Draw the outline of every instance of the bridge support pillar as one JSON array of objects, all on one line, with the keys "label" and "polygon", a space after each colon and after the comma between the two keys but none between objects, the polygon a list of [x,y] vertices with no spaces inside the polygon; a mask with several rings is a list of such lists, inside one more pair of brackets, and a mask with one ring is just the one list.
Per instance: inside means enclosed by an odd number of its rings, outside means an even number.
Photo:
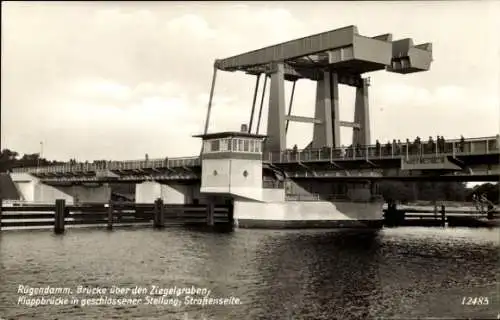
[{"label": "bridge support pillar", "polygon": [[368,89],[369,85],[368,83],[368,79],[364,78],[361,86],[356,88],[355,108],[354,117],[354,122],[359,124],[361,126],[358,128],[353,128],[353,137],[352,142],[354,146],[359,145],[370,145],[371,141],[370,119],[369,114],[369,104]]},{"label": "bridge support pillar", "polygon": [[91,202],[108,203],[111,196],[111,188],[108,184],[90,183],[79,185],[47,185],[34,176],[24,173],[12,173],[11,177],[18,191],[21,200],[24,200],[28,202],[40,202],[53,204],[56,199],[64,199],[67,204]]},{"label": "bridge support pillar", "polygon": [[267,125],[267,134],[268,138],[265,142],[264,147],[265,152],[274,151],[281,151],[286,149],[286,126],[285,115],[286,109],[285,104],[284,71],[284,67],[283,63],[276,63],[272,74],[271,75],[271,81],[269,97],[268,122]]},{"label": "bridge support pillar", "polygon": [[323,79],[317,81],[315,115],[315,119],[322,121],[314,124],[313,135],[312,148],[333,147],[337,148],[340,147],[340,129],[339,108],[338,77],[337,73],[327,72],[324,72]]},{"label": "bridge support pillar", "polygon": [[136,194],[135,199],[136,203],[154,203],[157,199],[161,199],[166,204],[184,204],[193,202],[194,195],[199,187],[200,186],[178,184],[180,183],[165,184],[153,181],[147,181],[136,185]]}]

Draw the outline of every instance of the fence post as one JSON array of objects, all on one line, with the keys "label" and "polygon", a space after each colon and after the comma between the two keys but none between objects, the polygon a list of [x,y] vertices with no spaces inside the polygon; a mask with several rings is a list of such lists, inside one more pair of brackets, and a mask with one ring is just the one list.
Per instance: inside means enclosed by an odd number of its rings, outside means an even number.
[{"label": "fence post", "polygon": [[157,228],[158,222],[157,223],[159,214],[158,212],[159,208],[158,209],[157,202],[159,200],[155,200],[153,210],[153,228]]},{"label": "fence post", "polygon": [[214,216],[215,206],[213,198],[212,200],[211,198],[209,202],[207,205],[207,225],[210,226],[214,226]]},{"label": "fence post", "polygon": [[158,199],[159,207],[159,218],[158,223],[159,221],[159,226],[160,228],[164,228],[165,224],[165,206],[162,199]]},{"label": "fence post", "polygon": [[154,228],[163,228],[164,226],[164,207],[163,200],[160,198],[159,198],[155,201],[154,212]]},{"label": "fence post", "polygon": [[441,208],[441,222],[443,227],[444,227],[446,222],[446,218],[445,205],[442,205]]},{"label": "fence post", "polygon": [[112,230],[113,226],[113,219],[114,209],[113,202],[111,201],[109,201],[108,208],[108,217],[107,228],[108,230]]},{"label": "fence post", "polygon": [[65,214],[66,210],[65,201],[64,199],[57,199],[55,202],[55,214],[54,229],[54,233],[59,234],[64,233],[65,225]]},{"label": "fence post", "polygon": [[0,198],[0,232],[2,228],[2,213],[3,199]]},{"label": "fence post", "polygon": [[234,212],[234,200],[232,199],[227,202],[228,216],[228,222],[230,227],[232,227],[235,225]]}]

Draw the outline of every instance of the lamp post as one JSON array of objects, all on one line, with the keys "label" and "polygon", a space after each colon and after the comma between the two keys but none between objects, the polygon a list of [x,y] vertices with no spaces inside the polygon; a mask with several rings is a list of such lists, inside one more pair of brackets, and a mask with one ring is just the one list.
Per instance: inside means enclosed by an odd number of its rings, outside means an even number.
[{"label": "lamp post", "polygon": [[37,167],[41,166],[40,165],[40,163],[43,153],[43,143],[44,142],[40,141],[40,151],[39,156],[37,162]]}]

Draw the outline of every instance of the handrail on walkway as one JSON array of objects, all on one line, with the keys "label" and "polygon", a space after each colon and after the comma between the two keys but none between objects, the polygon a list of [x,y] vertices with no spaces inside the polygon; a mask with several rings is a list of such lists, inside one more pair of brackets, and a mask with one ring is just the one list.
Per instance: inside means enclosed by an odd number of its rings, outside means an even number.
[{"label": "handrail on walkway", "polygon": [[288,150],[280,152],[270,152],[264,154],[263,160],[273,163],[302,162],[313,161],[337,161],[353,159],[396,159],[404,158],[407,160],[425,157],[441,158],[445,156],[453,156],[482,154],[499,153],[500,149],[500,142],[498,137],[487,137],[482,139],[477,138],[461,141],[456,139],[447,141],[443,143],[431,143],[425,142],[417,143],[395,143],[383,145],[354,146],[339,148],[330,148],[326,147],[316,149]]},{"label": "handrail on walkway", "polygon": [[[328,148],[293,150],[287,150],[280,152],[263,153],[263,161],[275,163],[318,161],[338,161],[352,159],[393,159],[427,157],[433,156],[438,157],[498,153],[500,149],[500,136],[496,136],[465,139],[454,139],[443,142],[399,143],[334,148]],[[201,166],[201,160],[198,156],[187,157],[122,161],[95,161],[91,163],[67,163],[63,165],[36,167],[13,168],[12,173],[55,173],[68,172],[81,173],[111,170],[115,171],[124,170],[133,170],[163,168],[177,168]]]}]

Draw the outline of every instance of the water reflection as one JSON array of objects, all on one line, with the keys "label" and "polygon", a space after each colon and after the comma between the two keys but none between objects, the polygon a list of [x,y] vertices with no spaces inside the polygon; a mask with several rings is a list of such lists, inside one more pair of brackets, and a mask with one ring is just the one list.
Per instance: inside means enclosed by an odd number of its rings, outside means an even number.
[{"label": "water reflection", "polygon": [[[377,273],[373,263],[367,262],[378,260],[378,254],[379,242],[377,237],[372,234],[363,234],[340,232],[320,232],[316,233],[285,233],[266,238],[257,249],[259,259],[256,266],[262,280],[262,286],[256,295],[260,299],[256,302],[256,308],[251,312],[255,316],[264,314],[274,318],[298,319],[303,318],[328,319],[335,317],[345,318],[347,314],[358,317],[365,317],[369,314],[370,306],[372,302],[370,294],[378,285]],[[353,268],[353,265],[366,265],[366,268]]]}]

